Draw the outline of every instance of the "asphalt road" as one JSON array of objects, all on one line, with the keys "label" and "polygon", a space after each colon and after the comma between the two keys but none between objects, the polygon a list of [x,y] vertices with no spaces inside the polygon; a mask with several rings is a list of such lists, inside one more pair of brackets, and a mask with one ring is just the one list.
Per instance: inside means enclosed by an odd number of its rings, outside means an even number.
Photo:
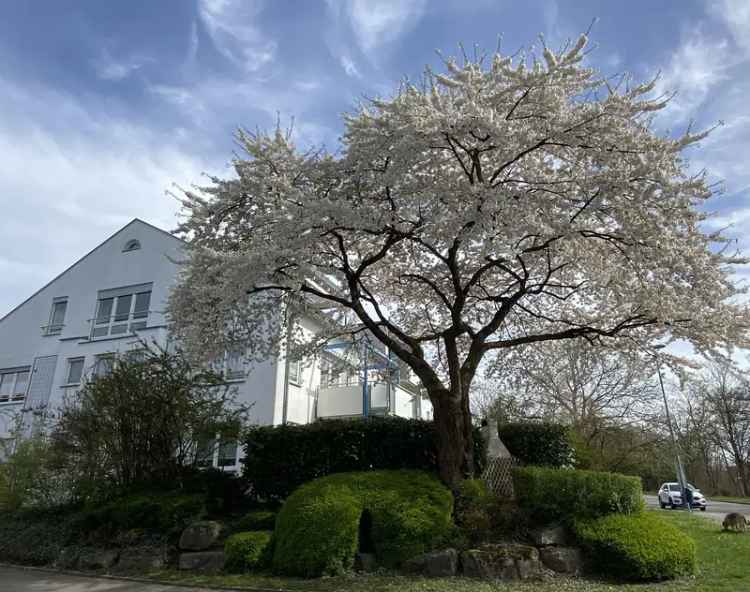
[{"label": "asphalt road", "polygon": [[[738,513],[750,516],[750,505],[734,503],[713,501],[707,496],[707,510],[703,512],[696,509],[694,512],[697,515],[716,520],[721,522],[728,513]],[[651,508],[659,509],[658,497],[651,495],[644,496],[647,506]],[[676,511],[675,510],[665,509],[664,512]]]},{"label": "asphalt road", "polygon": [[201,588],[191,588],[133,582],[113,579],[66,575],[47,571],[0,566],[0,592],[216,592]]}]

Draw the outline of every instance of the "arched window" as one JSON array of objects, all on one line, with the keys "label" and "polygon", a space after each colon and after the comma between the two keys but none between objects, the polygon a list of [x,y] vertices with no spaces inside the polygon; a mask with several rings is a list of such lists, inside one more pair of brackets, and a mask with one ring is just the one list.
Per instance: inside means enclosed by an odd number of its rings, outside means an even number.
[{"label": "arched window", "polygon": [[126,242],[124,248],[123,247],[123,252],[128,252],[138,250],[142,247],[141,246],[140,242],[136,239],[131,239]]}]

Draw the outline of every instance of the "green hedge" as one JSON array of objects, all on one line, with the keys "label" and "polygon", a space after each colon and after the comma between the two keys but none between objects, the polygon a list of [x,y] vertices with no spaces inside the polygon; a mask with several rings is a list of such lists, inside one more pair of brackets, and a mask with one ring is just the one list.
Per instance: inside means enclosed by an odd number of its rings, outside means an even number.
[{"label": "green hedge", "polygon": [[519,504],[534,520],[542,522],[575,518],[595,518],[613,513],[629,514],[640,512],[643,507],[643,495],[640,478],[611,473],[568,469],[553,469],[541,467],[522,467],[514,470],[513,477],[515,494]]},{"label": "green hedge", "polygon": [[556,468],[572,467],[575,461],[575,449],[572,443],[571,434],[568,427],[560,424],[537,422],[502,423],[498,429],[499,436],[509,451],[522,465],[541,466]]},{"label": "green hedge", "polygon": [[177,494],[138,494],[115,499],[97,506],[87,507],[75,515],[75,524],[78,529],[85,531],[103,530],[110,533],[126,531],[137,528],[157,530],[163,532],[184,527],[188,522],[205,516],[205,497],[200,494],[185,495]]},{"label": "green hedge", "polygon": [[263,565],[267,562],[273,533],[269,531],[251,531],[234,534],[226,539],[224,547],[226,561],[225,570],[232,572],[243,572],[252,570]]},{"label": "green hedge", "polygon": [[670,579],[680,576],[694,574],[696,567],[696,543],[686,534],[652,513],[643,513],[635,515],[614,514],[591,520],[575,521],[574,533],[595,568],[603,574],[629,580],[644,581]]},{"label": "green hedge", "polygon": [[[435,423],[418,420],[373,417],[366,420],[327,420],[299,426],[264,426],[249,430],[244,439],[245,452],[244,471],[255,495],[266,500],[283,500],[300,485],[314,479],[335,473],[370,470],[395,469],[410,469],[434,471],[437,467]],[[485,448],[478,429],[474,431],[475,455],[478,471],[484,466]]]},{"label": "green hedge", "polygon": [[261,510],[254,510],[244,515],[232,525],[232,529],[238,532],[255,531],[269,530],[271,531],[275,528],[276,513],[271,511]]},{"label": "green hedge", "polygon": [[[449,490],[433,475],[425,472],[404,470],[343,473],[320,478],[298,488],[287,500],[278,515],[274,535],[273,568],[281,574],[309,577],[340,573],[351,568],[358,548],[366,548],[371,544],[380,564],[394,567],[403,561],[430,549],[450,532],[453,497]],[[360,531],[366,539],[360,541]]]}]

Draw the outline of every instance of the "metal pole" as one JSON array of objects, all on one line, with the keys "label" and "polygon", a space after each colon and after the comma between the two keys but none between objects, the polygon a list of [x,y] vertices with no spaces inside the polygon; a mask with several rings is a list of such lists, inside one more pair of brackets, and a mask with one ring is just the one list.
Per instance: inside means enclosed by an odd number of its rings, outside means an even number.
[{"label": "metal pole", "polygon": [[681,495],[683,499],[683,505],[687,505],[688,511],[692,511],[691,505],[687,501],[687,482],[679,451],[678,444],[675,435],[670,412],[668,402],[665,391],[661,370],[661,363],[658,354],[656,354],[657,360],[657,372],[661,391],[663,396],[663,400],[672,444],[676,459],[677,475],[681,490]]},{"label": "metal pole", "polygon": [[362,359],[363,367],[363,416],[368,418],[370,405],[369,401],[368,384],[368,344],[366,339],[362,339]]}]

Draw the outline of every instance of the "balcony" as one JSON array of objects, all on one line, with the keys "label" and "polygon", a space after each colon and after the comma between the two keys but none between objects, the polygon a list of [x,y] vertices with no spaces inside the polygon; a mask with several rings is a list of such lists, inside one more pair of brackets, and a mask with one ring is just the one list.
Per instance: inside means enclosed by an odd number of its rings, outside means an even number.
[{"label": "balcony", "polygon": [[[369,415],[395,415],[409,418],[418,416],[418,403],[416,399],[419,395],[414,393],[399,385],[384,381],[367,384],[367,395],[366,400],[364,386],[360,383],[337,385],[331,385],[319,388],[317,395],[317,417],[321,419],[343,417],[353,417]],[[365,400],[368,406],[365,414]]]}]

